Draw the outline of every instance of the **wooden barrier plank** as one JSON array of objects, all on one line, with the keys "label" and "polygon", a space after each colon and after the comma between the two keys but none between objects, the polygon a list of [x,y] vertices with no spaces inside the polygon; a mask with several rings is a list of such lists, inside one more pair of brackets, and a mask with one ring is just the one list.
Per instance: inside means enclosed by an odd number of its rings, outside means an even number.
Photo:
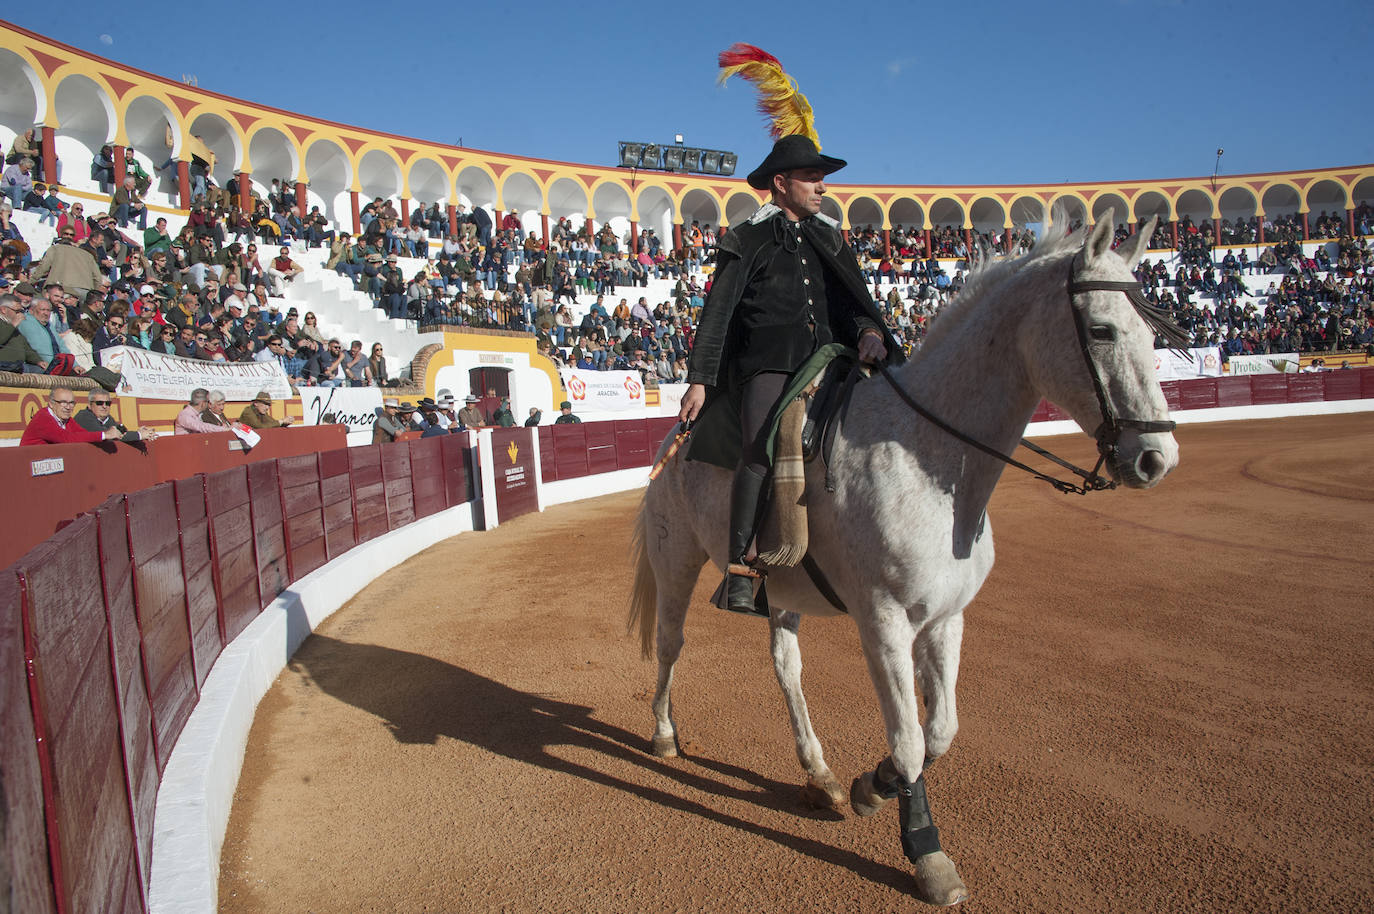
[{"label": "wooden barrier plank", "polygon": [[540,426],[537,428],[538,434],[538,444],[541,461],[541,482],[547,483],[557,480],[556,457],[552,426]]},{"label": "wooden barrier plank", "polygon": [[1218,405],[1218,397],[1216,379],[1208,378],[1201,378],[1182,381],[1179,389],[1180,399],[1180,409],[1190,409],[1213,408]]},{"label": "wooden barrier plank", "polygon": [[1368,368],[1363,369],[1359,369],[1358,373],[1361,380],[1361,398],[1366,399],[1374,399],[1374,369]]},{"label": "wooden barrier plank", "polygon": [[210,521],[212,560],[216,576],[223,642],[229,644],[257,614],[261,607],[246,468],[241,467],[210,474],[206,478],[207,504]]},{"label": "wooden barrier plank", "polygon": [[6,873],[8,897],[1,899],[11,911],[55,914],[56,910],[48,856],[42,782],[25,663],[19,586],[14,567],[0,572],[0,735],[0,768],[4,789],[0,797],[0,872]]},{"label": "wooden barrier plank", "polygon": [[218,600],[215,590],[209,539],[209,524],[205,501],[205,476],[199,475],[173,483],[180,536],[181,555],[185,578],[187,610],[191,628],[194,666],[198,688],[203,683],[223,647],[219,625]]},{"label": "wooden barrier plank", "polygon": [[1319,375],[1323,384],[1323,399],[1327,401],[1334,401],[1359,399],[1361,395],[1361,385],[1357,370],[1346,369],[1323,373]]},{"label": "wooden barrier plank", "polygon": [[[616,469],[626,469],[650,465],[653,456],[649,441],[647,420],[618,420],[614,422],[615,441]],[[658,447],[656,442],[652,448]]]},{"label": "wooden barrier plank", "polygon": [[141,892],[118,721],[119,711],[110,651],[108,627],[101,594],[96,517],[86,514],[40,545],[17,563],[28,628],[29,657],[32,662],[36,735],[46,742],[52,785],[47,793],[50,851],[59,895],[73,911],[124,910],[131,883]]},{"label": "wooden barrier plank", "polygon": [[381,465],[381,451],[383,444],[348,449],[349,472],[351,479],[355,536],[358,543],[365,542],[387,531],[387,511],[385,489]]},{"label": "wooden barrier plank", "polygon": [[265,609],[290,583],[286,553],[286,545],[277,462],[273,460],[251,464],[248,468],[249,491],[254,537],[254,548],[259,586],[260,606]]},{"label": "wooden barrier plank", "polygon": [[127,496],[129,540],[134,569],[135,608],[139,624],[144,669],[153,713],[155,740],[159,772],[164,770],[173,746],[198,697],[191,651],[191,634],[186,608],[186,588],[175,524],[167,521],[176,516],[172,483],[163,483]]},{"label": "wooden barrier plank", "polygon": [[560,480],[588,475],[589,470],[586,433],[586,423],[578,424],[555,425],[551,427],[553,439],[554,461],[556,468],[556,479]]},{"label": "wooden barrier plank", "polygon": [[1217,405],[1222,407],[1241,406],[1247,406],[1252,404],[1251,387],[1249,376],[1225,377],[1217,379]]},{"label": "wooden barrier plank", "polygon": [[1288,383],[1288,402],[1292,403],[1305,402],[1319,402],[1323,399],[1324,386],[1321,374],[1288,374],[1283,376]]},{"label": "wooden barrier plank", "polygon": [[470,451],[467,440],[467,435],[450,435],[440,439],[443,464],[445,506],[451,507],[472,501],[472,485],[469,470]]},{"label": "wooden barrier plank", "polygon": [[597,475],[618,469],[614,421],[601,421],[581,424],[585,434],[588,475]]},{"label": "wooden barrier plank", "polygon": [[420,441],[416,440],[380,448],[387,516],[387,529],[396,530],[414,521],[414,497],[411,474],[410,448]]},{"label": "wooden barrier plank", "polygon": [[116,691],[119,697],[120,726],[124,749],[124,764],[136,832],[143,883],[147,884],[150,872],[154,816],[159,777],[154,746],[152,714],[142,667],[140,639],[134,606],[132,561],[128,543],[125,495],[110,497],[96,512],[105,612],[110,632]]},{"label": "wooden barrier plank", "polygon": [[1171,411],[1180,409],[1181,405],[1180,386],[1182,382],[1175,380],[1169,380],[1160,382],[1161,389],[1164,394],[1167,406]]},{"label": "wooden barrier plank", "polygon": [[1257,374],[1249,377],[1251,389],[1251,401],[1253,405],[1271,405],[1284,404],[1288,402],[1288,384],[1285,374]]},{"label": "wooden barrier plank", "polygon": [[414,501],[413,512],[416,519],[432,515],[445,507],[445,483],[444,476],[442,438],[432,437],[411,442],[406,446],[410,448],[411,474]]},{"label": "wooden barrier plank", "polygon": [[324,531],[327,558],[331,560],[341,555],[356,544],[352,499],[353,495],[347,449],[319,453],[319,469],[321,480],[321,496],[324,508],[323,513]]}]

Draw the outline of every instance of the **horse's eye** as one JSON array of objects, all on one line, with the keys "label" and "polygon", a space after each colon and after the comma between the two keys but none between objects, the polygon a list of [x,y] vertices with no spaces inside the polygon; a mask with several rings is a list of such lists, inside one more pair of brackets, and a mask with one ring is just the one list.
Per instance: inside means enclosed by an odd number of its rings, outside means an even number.
[{"label": "horse's eye", "polygon": [[1093,325],[1090,329],[1090,336],[1094,341],[1105,342],[1115,342],[1116,338],[1115,330],[1111,326],[1105,325]]}]

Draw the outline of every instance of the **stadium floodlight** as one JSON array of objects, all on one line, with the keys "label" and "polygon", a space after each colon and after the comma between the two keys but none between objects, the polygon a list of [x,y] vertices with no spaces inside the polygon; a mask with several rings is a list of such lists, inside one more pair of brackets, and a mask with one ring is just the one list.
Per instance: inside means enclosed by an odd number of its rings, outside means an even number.
[{"label": "stadium floodlight", "polygon": [[714,175],[719,173],[721,152],[713,150],[702,150],[701,157],[701,171],[706,174]]},{"label": "stadium floodlight", "polygon": [[644,147],[643,143],[623,141],[619,143],[619,162],[622,167],[638,167],[640,163]]},{"label": "stadium floodlight", "polygon": [[682,170],[686,172],[701,172],[701,156],[702,150],[698,148],[684,147],[683,149]]},{"label": "stadium floodlight", "polygon": [[649,169],[660,169],[661,145],[651,143],[644,146],[641,162],[641,167]]},{"label": "stadium floodlight", "polygon": [[665,170],[674,171],[678,171],[683,170],[683,158],[684,148],[679,146],[672,146],[663,148],[662,153],[662,165]]},{"label": "stadium floodlight", "polygon": [[737,155],[731,152],[721,152],[719,174],[726,176],[733,176],[736,169],[737,161]]}]

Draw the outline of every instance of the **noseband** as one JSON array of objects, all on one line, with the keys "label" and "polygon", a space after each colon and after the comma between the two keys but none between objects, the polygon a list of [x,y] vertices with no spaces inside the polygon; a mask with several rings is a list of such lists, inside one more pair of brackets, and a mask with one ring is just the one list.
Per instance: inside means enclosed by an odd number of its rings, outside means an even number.
[{"label": "noseband", "polygon": [[1125,293],[1136,311],[1151,329],[1166,339],[1173,348],[1185,348],[1190,338],[1160,310],[1151,306],[1144,297],[1139,281],[1119,282],[1078,279],[1076,267],[1082,254],[1071,262],[1067,284],[1067,292],[1078,340],[1104,420],[1094,433],[1100,457],[1091,471],[1085,470],[1022,438],[1020,444],[1077,475],[1083,482],[1077,483],[1049,476],[964,434],[925,409],[900,386],[884,363],[878,363],[877,368],[902,401],[918,414],[951,436],[1011,466],[1026,472],[1066,494],[1077,494],[1114,489],[1117,483],[1099,473],[1107,459],[1115,459],[1119,439],[1124,429],[1135,429],[1142,432],[1173,432],[1177,426],[1173,420],[1145,420],[1119,416],[1112,404],[1090,349],[1086,316],[1073,302],[1077,294],[1093,291],[1120,291]]}]

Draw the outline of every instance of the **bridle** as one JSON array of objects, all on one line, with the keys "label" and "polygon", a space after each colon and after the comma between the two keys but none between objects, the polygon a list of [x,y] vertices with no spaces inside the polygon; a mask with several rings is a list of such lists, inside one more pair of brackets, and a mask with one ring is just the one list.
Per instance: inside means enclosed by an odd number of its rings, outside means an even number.
[{"label": "bridle", "polygon": [[1075,295],[1092,291],[1122,291],[1149,327],[1176,347],[1187,345],[1187,334],[1145,299],[1139,281],[1081,280],[1077,269],[1082,257],[1081,251],[1070,263],[1067,281],[1067,291],[1080,351],[1084,358],[1103,420],[1094,433],[1099,456],[1093,470],[1087,471],[1022,438],[1020,444],[1077,475],[1082,481],[1078,483],[1049,476],[962,433],[925,409],[898,384],[886,364],[879,363],[878,369],[902,401],[915,412],[951,436],[1011,466],[1026,472],[1066,494],[1079,494],[1114,489],[1117,483],[1099,472],[1108,459],[1115,460],[1120,437],[1124,430],[1133,429],[1143,432],[1173,432],[1177,426],[1173,420],[1149,420],[1120,416],[1110,399],[1091,349],[1086,314],[1075,305]]}]

